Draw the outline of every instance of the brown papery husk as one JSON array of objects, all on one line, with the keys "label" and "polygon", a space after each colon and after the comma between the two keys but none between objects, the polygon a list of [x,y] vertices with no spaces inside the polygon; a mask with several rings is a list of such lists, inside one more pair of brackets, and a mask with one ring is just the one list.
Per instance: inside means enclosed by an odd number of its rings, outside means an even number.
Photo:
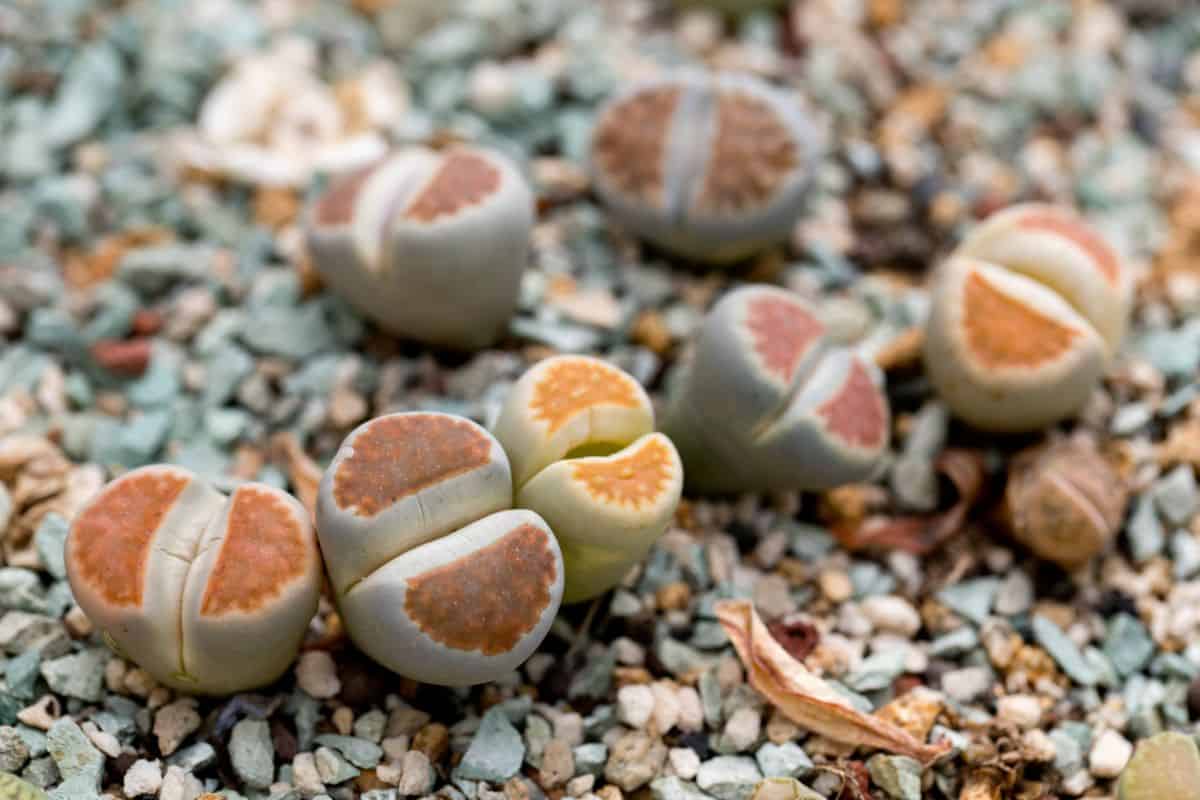
[{"label": "brown papery husk", "polygon": [[790,656],[771,635],[749,601],[741,600],[725,600],[715,606],[716,615],[730,639],[747,671],[751,685],[794,723],[834,741],[907,755],[925,764],[931,763],[950,749],[948,741],[932,746],[921,742],[902,729],[875,716],[857,711],[837,691]]}]

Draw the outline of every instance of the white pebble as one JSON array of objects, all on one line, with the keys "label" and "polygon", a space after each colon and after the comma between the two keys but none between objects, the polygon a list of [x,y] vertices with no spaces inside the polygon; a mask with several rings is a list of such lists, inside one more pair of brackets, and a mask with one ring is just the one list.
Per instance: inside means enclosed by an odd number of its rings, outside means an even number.
[{"label": "white pebble", "polygon": [[296,790],[305,798],[312,798],[326,791],[312,753],[300,753],[295,756],[292,763],[292,781]]},{"label": "white pebble", "polygon": [[163,779],[159,793],[159,800],[196,800],[204,791],[203,787],[199,780],[190,773],[177,766],[169,766]]},{"label": "white pebble", "polygon": [[700,759],[697,753],[689,748],[672,748],[668,753],[668,765],[671,772],[684,780],[691,780],[697,774],[700,764]]},{"label": "white pebble", "polygon": [[921,618],[916,608],[908,601],[896,595],[883,595],[869,597],[862,601],[861,606],[863,612],[876,628],[910,637],[916,634],[921,628]]},{"label": "white pebble", "polygon": [[327,699],[336,696],[342,687],[337,676],[336,666],[332,658],[326,651],[314,650],[302,654],[295,668],[297,681],[301,689],[311,696],[318,699]]},{"label": "white pebble", "polygon": [[635,729],[643,729],[650,719],[655,707],[655,698],[652,690],[649,686],[641,685],[630,685],[621,688],[617,695],[618,719],[625,724]]},{"label": "white pebble", "polygon": [[1127,764],[1133,752],[1133,745],[1119,733],[1115,730],[1109,729],[1099,736],[1094,743],[1089,754],[1089,768],[1092,775],[1101,778],[1114,778],[1118,776]]},{"label": "white pebble", "polygon": [[997,716],[1000,720],[1011,723],[1024,730],[1035,728],[1040,721],[1042,713],[1041,704],[1037,696],[1025,694],[1015,694],[1000,698],[997,702]]},{"label": "white pebble", "polygon": [[733,752],[745,752],[753,746],[759,737],[761,730],[761,716],[758,710],[751,708],[745,707],[739,709],[732,714],[725,725],[721,739],[721,744]]},{"label": "white pebble", "polygon": [[678,690],[678,700],[680,708],[677,726],[680,731],[686,733],[703,731],[704,723],[703,708],[699,694],[694,687],[683,687]]},{"label": "white pebble", "polygon": [[132,798],[140,796],[157,794],[163,782],[161,763],[157,760],[139,759],[132,764],[124,775],[123,784],[123,790],[126,797]]},{"label": "white pebble", "polygon": [[650,687],[654,698],[654,708],[651,719],[654,731],[660,734],[664,734],[672,729],[678,722],[681,710],[679,700],[678,691],[673,683],[665,681],[658,681]]},{"label": "white pebble", "polygon": [[959,702],[970,702],[986,692],[991,687],[993,682],[989,671],[982,667],[968,667],[950,671],[944,674],[942,678],[941,688],[950,697]]}]

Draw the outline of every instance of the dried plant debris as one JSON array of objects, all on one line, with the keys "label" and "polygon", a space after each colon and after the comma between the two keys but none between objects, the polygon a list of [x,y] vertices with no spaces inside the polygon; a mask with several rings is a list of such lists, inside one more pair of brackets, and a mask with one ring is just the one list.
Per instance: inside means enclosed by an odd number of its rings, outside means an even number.
[{"label": "dried plant debris", "polygon": [[[45,0],[0,10],[0,740],[0,792],[28,797],[521,800],[866,800],[1194,796],[1192,736],[1200,722],[1200,137],[1200,8],[1158,0],[983,4],[959,0],[498,0],[127,2]],[[135,586],[136,525],[107,526],[115,541],[78,559],[65,546],[112,501],[107,487],[151,466],[189,477],[214,528],[233,529],[224,571],[148,549],[148,571],[176,565],[228,591],[220,630],[261,626],[197,660],[188,636],[211,617],[185,611],[178,582],[145,583],[135,620],[178,632],[144,653],[93,590]],[[429,415],[481,434],[427,439],[382,430],[340,492],[347,511],[318,502],[343,442],[393,414]],[[320,528],[328,579],[303,571],[304,613],[280,613],[268,589],[297,568],[282,532]],[[589,395],[586,369],[507,410],[531,371],[562,356],[620,371],[623,394]],[[305,507],[231,523],[219,513],[240,496],[283,490]],[[748,640],[784,650],[743,664],[724,602],[762,620]],[[765,301],[751,320],[709,326],[721,304],[767,293],[804,314]],[[493,435],[512,463],[507,483],[472,454]],[[789,450],[738,437],[774,422]],[[337,526],[388,540],[362,557]],[[398,541],[389,521],[411,511],[419,541]],[[176,673],[204,678],[216,697],[185,691]],[[685,395],[693,409],[674,438],[674,402]],[[764,683],[762,664],[779,661],[785,679]],[[473,502],[438,503],[454,485]],[[185,530],[170,518],[146,534]],[[398,470],[403,453],[429,468]]]}]

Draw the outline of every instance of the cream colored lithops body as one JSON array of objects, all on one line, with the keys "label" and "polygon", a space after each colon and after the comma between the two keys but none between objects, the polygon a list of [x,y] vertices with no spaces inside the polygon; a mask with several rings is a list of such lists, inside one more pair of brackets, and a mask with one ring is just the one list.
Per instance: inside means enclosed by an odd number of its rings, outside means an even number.
[{"label": "cream colored lithops body", "polygon": [[442,152],[414,146],[402,149],[370,167],[334,182],[315,204],[308,217],[308,245],[313,264],[326,282],[359,310],[393,333],[435,344],[467,349],[489,345],[501,335],[516,305],[521,276],[525,268],[534,216],[532,193],[514,164],[497,152],[460,145]]},{"label": "cream colored lithops body", "polygon": [[702,491],[753,491],[826,488],[869,476],[888,442],[889,412],[878,369],[851,350],[830,346],[817,314],[797,295],[775,287],[755,286],[734,290],[719,301],[705,319],[696,338],[692,359],[673,380],[664,429],[678,445],[685,466],[688,485]]},{"label": "cream colored lithops body", "polygon": [[675,447],[667,437],[654,431],[653,409],[643,388],[630,375],[599,359],[582,356],[556,356],[538,363],[520,378],[506,400],[494,431],[512,460],[517,506],[534,510],[549,522],[561,546],[566,570],[565,602],[574,602],[592,597],[615,585],[663,533],[674,515],[682,490],[682,469]]},{"label": "cream colored lithops body", "polygon": [[809,186],[817,147],[815,130],[793,96],[749,75],[688,71],[636,85],[612,99],[599,111],[590,146],[590,166],[596,190],[619,223],[663,248],[700,261],[721,262],[736,260],[787,237],[800,212]]},{"label": "cream colored lithops body", "polygon": [[512,485],[509,462],[502,448],[486,430],[466,419],[439,413],[399,413],[377,418],[358,427],[346,438],[322,479],[317,504],[317,521],[322,550],[346,629],[360,649],[395,672],[427,683],[467,685],[491,680],[519,666],[541,643],[560,605],[563,585],[562,553],[546,522],[534,512],[511,509]]},{"label": "cream colored lithops body", "polygon": [[984,430],[1025,431],[1042,428],[1079,412],[1096,387],[1112,354],[1119,346],[1127,324],[1131,295],[1130,277],[1111,248],[1073,212],[1040,204],[1025,204],[997,213],[973,231],[935,274],[925,342],[925,364],[928,375],[947,405],[965,421]]},{"label": "cream colored lithops body", "polygon": [[308,514],[294,498],[265,484],[244,484],[227,497],[187,470],[159,464],[137,469],[109,483],[74,519],[66,545],[67,570],[74,598],[111,645],[166,685],[193,693],[226,694],[264,685],[279,677],[294,659],[310,619],[316,610],[321,580],[321,558]]}]

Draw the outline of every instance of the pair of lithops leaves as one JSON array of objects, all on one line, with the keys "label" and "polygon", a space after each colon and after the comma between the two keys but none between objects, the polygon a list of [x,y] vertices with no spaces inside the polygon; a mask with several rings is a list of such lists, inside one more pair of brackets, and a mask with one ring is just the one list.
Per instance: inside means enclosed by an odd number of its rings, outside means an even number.
[{"label": "pair of lithops leaves", "polygon": [[685,70],[662,78],[636,84],[612,98],[599,110],[590,143],[589,167],[595,189],[614,218],[624,227],[666,250],[699,261],[717,263],[734,261],[787,238],[801,210],[811,182],[818,147],[816,130],[794,97],[750,75]]},{"label": "pair of lithops leaves", "polygon": [[493,343],[504,331],[516,305],[534,219],[533,196],[519,171],[509,159],[494,151],[459,145],[441,152],[417,146],[401,149],[376,164],[334,182],[318,199],[307,218],[307,242],[312,264],[327,284],[361,312],[391,333],[433,344],[472,350]]},{"label": "pair of lithops leaves", "polygon": [[242,485],[227,496],[188,470],[166,464],[138,468],[110,482],[74,519],[65,546],[65,562],[74,599],[116,652],[137,662],[163,684],[191,693],[226,694],[272,682],[292,664],[317,605],[322,581],[321,558],[309,514],[294,498],[270,486],[252,483]]},{"label": "pair of lithops leaves", "polygon": [[398,413],[366,422],[348,436],[323,477],[317,503],[317,523],[322,550],[347,632],[363,651],[395,672],[433,684],[464,685],[490,680],[520,665],[542,641],[561,603],[594,597],[618,582],[667,527],[678,503],[682,482],[680,461],[668,438],[653,432],[653,416],[648,396],[632,377],[598,359],[558,356],[539,363],[518,380],[503,409],[493,435],[470,420],[439,413]]},{"label": "pair of lithops leaves", "polygon": [[663,429],[679,447],[689,488],[720,492],[826,488],[869,477],[884,451],[889,437],[890,415],[879,369],[852,349],[834,345],[816,311],[795,294],[775,287],[753,286],[736,289],[717,302],[701,324],[689,359],[672,378]]},{"label": "pair of lithops leaves", "polygon": [[971,232],[951,257],[935,273],[932,288],[932,306],[925,337],[925,365],[928,376],[947,406],[961,418],[979,429],[1014,432],[1036,430],[1078,413],[1093,393],[1125,332],[1133,289],[1130,276],[1110,246],[1073,211],[1041,204],[1022,204],[997,213]]}]

